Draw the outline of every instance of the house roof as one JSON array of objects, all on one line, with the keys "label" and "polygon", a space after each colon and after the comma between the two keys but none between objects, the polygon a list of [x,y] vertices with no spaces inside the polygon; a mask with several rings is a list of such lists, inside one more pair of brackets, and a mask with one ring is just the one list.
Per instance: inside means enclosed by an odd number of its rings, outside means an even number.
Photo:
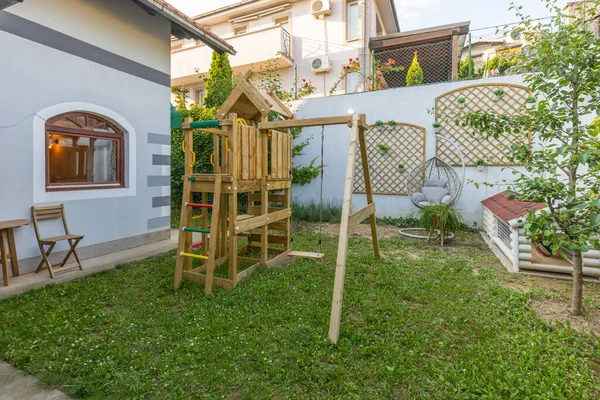
[{"label": "house roof", "polygon": [[529,210],[538,211],[547,207],[541,203],[520,201],[516,199],[509,199],[510,191],[503,191],[488,198],[481,201],[482,205],[487,208],[497,217],[506,223],[509,223],[510,221],[527,214]]},{"label": "house roof", "polygon": [[233,55],[236,53],[233,47],[224,40],[213,33],[204,28],[191,18],[174,7],[165,0],[131,0],[151,15],[159,14],[171,21],[171,31],[172,35],[178,38],[185,38],[199,40],[217,52],[222,53],[226,52]]}]

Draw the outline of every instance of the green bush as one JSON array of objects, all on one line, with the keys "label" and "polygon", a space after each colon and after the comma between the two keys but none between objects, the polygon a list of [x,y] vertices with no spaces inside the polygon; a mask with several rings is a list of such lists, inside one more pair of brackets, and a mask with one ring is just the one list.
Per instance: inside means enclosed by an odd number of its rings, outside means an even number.
[{"label": "green bush", "polygon": [[407,73],[406,82],[407,86],[411,86],[418,85],[422,84],[424,79],[423,71],[418,61],[418,53],[419,52],[415,51],[414,57]]},{"label": "green bush", "polygon": [[[297,221],[312,222],[319,222],[320,211],[318,202],[314,200],[305,201],[294,198],[292,202],[292,219]],[[341,200],[324,200],[322,210],[322,222],[337,223],[341,222],[342,204]]]}]

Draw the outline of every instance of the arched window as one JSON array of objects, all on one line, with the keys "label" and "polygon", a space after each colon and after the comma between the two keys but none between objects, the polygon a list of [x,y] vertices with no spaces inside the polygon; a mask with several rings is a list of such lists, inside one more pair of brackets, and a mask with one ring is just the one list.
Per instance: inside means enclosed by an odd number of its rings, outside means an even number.
[{"label": "arched window", "polygon": [[123,187],[125,182],[124,177],[124,134],[115,124],[99,116],[80,112],[72,112],[55,116],[46,122],[46,191],[108,188]]}]

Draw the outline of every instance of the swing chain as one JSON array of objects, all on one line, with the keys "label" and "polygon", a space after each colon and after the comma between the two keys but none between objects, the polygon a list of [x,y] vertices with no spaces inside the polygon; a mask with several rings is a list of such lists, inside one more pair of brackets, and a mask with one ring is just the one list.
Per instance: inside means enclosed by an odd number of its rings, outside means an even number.
[{"label": "swing chain", "polygon": [[321,143],[320,166],[320,189],[319,212],[319,230],[318,249],[318,253],[321,254],[322,234],[322,221],[323,199],[324,163],[324,124],[321,127]]}]

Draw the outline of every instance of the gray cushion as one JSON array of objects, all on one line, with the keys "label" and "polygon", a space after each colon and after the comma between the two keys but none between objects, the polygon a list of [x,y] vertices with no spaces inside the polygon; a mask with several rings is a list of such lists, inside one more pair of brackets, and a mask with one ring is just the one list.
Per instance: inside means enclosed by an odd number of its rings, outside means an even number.
[{"label": "gray cushion", "polygon": [[447,195],[449,195],[448,189],[441,187],[423,187],[422,192],[428,201],[432,203],[441,203],[443,198]]},{"label": "gray cushion", "polygon": [[426,200],[425,196],[421,193],[420,193],[416,192],[418,193],[413,193],[412,197],[414,201],[419,202],[426,201]]},{"label": "gray cushion", "polygon": [[437,180],[429,179],[425,179],[423,187],[435,187],[446,188],[447,186],[447,181],[443,180]]},{"label": "gray cushion", "polygon": [[441,203],[444,204],[449,203],[451,200],[452,199],[450,195],[447,195],[443,197]]}]

